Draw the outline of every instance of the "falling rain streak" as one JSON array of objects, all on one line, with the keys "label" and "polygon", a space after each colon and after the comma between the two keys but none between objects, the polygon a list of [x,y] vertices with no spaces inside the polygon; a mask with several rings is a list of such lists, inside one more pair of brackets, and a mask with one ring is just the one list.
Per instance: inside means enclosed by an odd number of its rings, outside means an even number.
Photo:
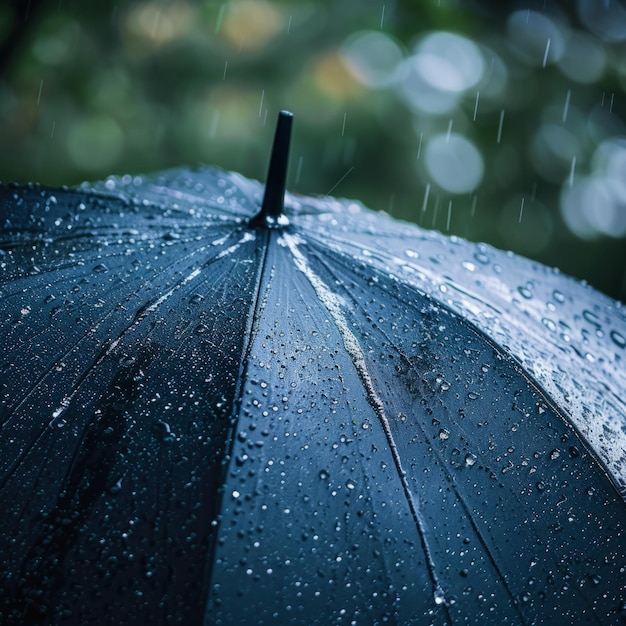
[{"label": "falling rain streak", "polygon": [[447,217],[446,230],[448,231],[450,230],[450,226],[452,209],[452,200],[449,200]]},{"label": "falling rain streak", "polygon": [[37,105],[41,104],[40,103],[42,93],[43,85],[44,82],[43,79],[41,79],[39,89],[37,100]]},{"label": "falling rain streak", "polygon": [[220,7],[216,21],[214,33],[215,31],[216,35],[220,31],[224,15],[226,9],[226,5],[224,2]]},{"label": "falling rain streak", "polygon": [[571,89],[568,89],[567,92],[566,96],[565,101],[562,118],[562,122],[565,123],[566,121],[569,109],[571,94]]},{"label": "falling rain streak", "polygon": [[551,42],[551,38],[548,38],[547,41],[543,59],[542,66],[543,67],[545,68],[547,64],[549,53]]},{"label": "falling rain streak", "polygon": [[436,196],[434,205],[433,210],[433,214],[432,219],[431,228],[435,228],[437,220],[438,212],[439,212],[440,198],[439,196]]},{"label": "falling rain streak", "polygon": [[499,124],[497,135],[497,144],[500,144],[502,135],[503,125],[505,112],[503,108],[500,113]]},{"label": "falling rain streak", "polygon": [[573,156],[572,159],[569,177],[568,183],[570,188],[571,187],[572,187],[574,183],[574,179],[576,162],[576,156]]},{"label": "falling rain streak", "polygon": [[521,224],[523,216],[524,207],[525,203],[525,197],[522,197],[520,206],[520,210],[519,214],[518,223],[520,223]]},{"label": "falling rain streak", "polygon": [[478,109],[479,101],[479,91],[477,91],[476,96],[474,110],[473,117],[473,121],[476,121]]},{"label": "falling rain streak", "polygon": [[212,117],[210,129],[210,138],[213,139],[216,137],[219,124],[220,116],[220,111],[216,110]]},{"label": "falling rain streak", "polygon": [[430,191],[431,186],[429,182],[426,186],[423,202],[421,211],[423,212],[421,213],[425,213],[428,203]]},{"label": "falling rain streak", "polygon": [[351,173],[355,166],[351,166],[347,172],[337,181],[325,195],[325,197],[329,196],[340,183]]}]

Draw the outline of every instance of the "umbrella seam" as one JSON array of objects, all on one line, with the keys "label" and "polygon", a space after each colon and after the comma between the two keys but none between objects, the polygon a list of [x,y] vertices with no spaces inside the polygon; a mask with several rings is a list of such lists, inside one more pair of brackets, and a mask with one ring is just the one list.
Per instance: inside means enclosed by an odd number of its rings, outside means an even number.
[{"label": "umbrella seam", "polygon": [[297,245],[302,242],[299,237],[285,233],[281,239],[293,255],[297,269],[303,273],[331,315],[366,393],[368,402],[378,418],[388,443],[395,466],[424,551],[432,584],[435,603],[443,607],[448,622],[452,623],[444,592],[438,577],[431,551],[426,538],[425,525],[420,509],[410,489],[393,436],[383,403],[376,392],[365,362],[365,357],[341,310],[340,300],[313,271]]}]

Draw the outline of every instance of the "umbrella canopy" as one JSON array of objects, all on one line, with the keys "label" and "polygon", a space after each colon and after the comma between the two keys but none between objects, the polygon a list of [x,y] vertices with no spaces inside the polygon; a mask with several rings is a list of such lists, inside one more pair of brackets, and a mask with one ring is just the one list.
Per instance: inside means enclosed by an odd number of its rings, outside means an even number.
[{"label": "umbrella canopy", "polygon": [[4,623],[72,623],[301,624],[620,623],[625,615],[626,486],[626,317],[622,306],[578,282],[523,258],[400,223],[351,201],[284,196],[290,116],[280,115],[268,186],[213,168],[177,169],[146,177],[127,176],[70,189],[7,185],[0,187],[0,321],[2,345],[0,395],[0,612]]}]

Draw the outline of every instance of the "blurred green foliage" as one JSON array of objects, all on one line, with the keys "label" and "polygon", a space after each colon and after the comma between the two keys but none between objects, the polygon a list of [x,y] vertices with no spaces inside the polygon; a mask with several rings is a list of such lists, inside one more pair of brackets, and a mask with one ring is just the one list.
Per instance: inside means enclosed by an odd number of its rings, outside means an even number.
[{"label": "blurred green foliage", "polygon": [[469,0],[352,0],[323,2],[251,0],[143,0],[118,2],[65,0],[15,0],[0,7],[0,180],[58,185],[103,178],[110,174],[147,172],[199,161],[263,179],[276,115],[284,107],[296,115],[288,184],[292,192],[353,197],[370,206],[422,225],[519,252],[586,280],[612,296],[626,301],[626,181],[626,104],[626,10],[619,1],[489,3]]}]

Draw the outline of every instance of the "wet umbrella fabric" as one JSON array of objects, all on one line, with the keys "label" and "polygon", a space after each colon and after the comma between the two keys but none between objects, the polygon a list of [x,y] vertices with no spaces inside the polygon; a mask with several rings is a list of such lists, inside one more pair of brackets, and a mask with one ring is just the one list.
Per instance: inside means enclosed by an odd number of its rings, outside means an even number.
[{"label": "wet umbrella fabric", "polygon": [[530,261],[397,222],[353,202],[285,196],[285,212],[254,219],[264,193],[261,184],[209,167],[114,179],[76,189],[5,186],[0,191],[2,370],[0,430],[1,571],[0,612],[5,623],[170,623],[512,623],[618,624],[624,616],[625,517],[625,377],[626,323],[623,307],[589,288]]}]

